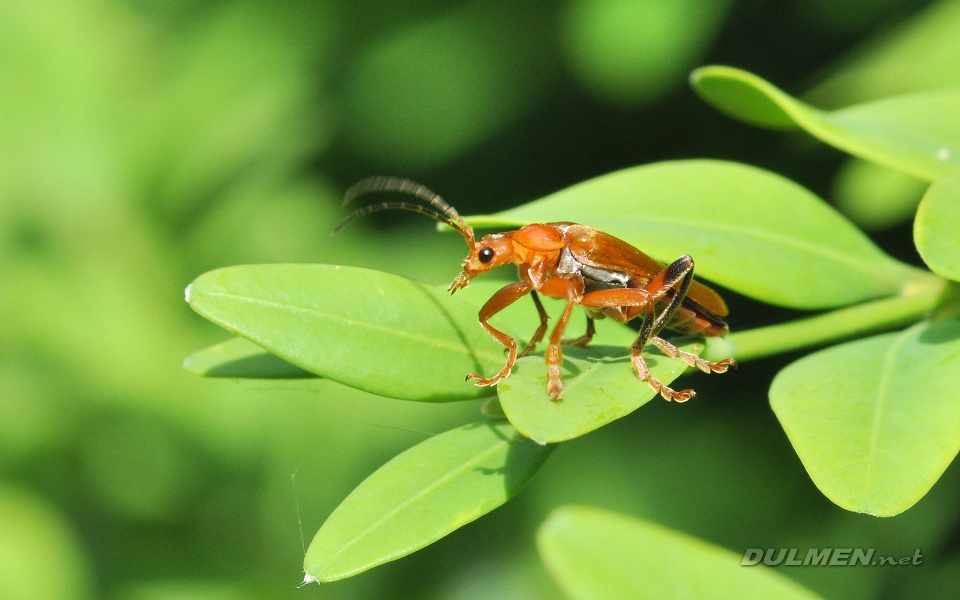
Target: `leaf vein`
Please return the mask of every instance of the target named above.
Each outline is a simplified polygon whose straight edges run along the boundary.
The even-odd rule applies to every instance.
[[[369,330],[392,335],[466,355],[481,355],[492,360],[499,357],[493,352],[474,351],[461,344],[454,344],[435,338],[426,337],[404,330],[387,328],[372,322],[356,320],[325,312],[313,308],[271,300],[243,296],[226,292],[208,291],[201,292],[209,296],[227,298],[253,304],[260,304],[302,313],[329,320],[349,326],[365,328]]]
[[[866,261],[855,255],[838,251],[803,238],[788,235],[783,232],[773,232],[731,223],[684,218],[655,215],[646,217],[641,221],[632,221],[641,226],[645,224],[667,224],[682,227],[687,230],[698,230],[708,233],[721,230],[764,241],[771,241],[829,259],[842,265],[846,265],[882,280],[899,284],[899,280],[886,274],[880,266],[880,261],[889,262],[888,257],[878,252],[876,262]]]
[[[866,471],[864,477],[864,498],[868,495],[873,486],[872,475],[876,457],[881,419],[884,410],[890,379],[894,369],[893,363],[900,350],[907,342],[911,336],[910,329],[899,336],[886,352],[883,363],[877,394],[877,399],[873,416],[866,460]]]
[[[417,492],[394,507],[348,542],[344,544],[338,552],[331,557],[331,561],[339,556],[354,544],[374,531],[412,503],[428,494],[450,479],[462,473],[472,466],[480,462],[499,449],[504,445],[508,445],[512,442],[508,440],[499,440],[490,447],[459,465]]]

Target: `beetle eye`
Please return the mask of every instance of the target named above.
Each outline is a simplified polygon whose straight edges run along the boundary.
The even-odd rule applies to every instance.
[[[494,256],[494,252],[491,248],[487,247],[483,247],[478,253],[478,257],[481,263],[485,264],[490,262]]]

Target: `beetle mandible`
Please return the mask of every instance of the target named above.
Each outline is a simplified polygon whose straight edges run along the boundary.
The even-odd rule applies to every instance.
[[[447,289],[451,294],[468,286],[473,278],[499,265],[517,264],[520,281],[503,286],[479,310],[480,325],[509,351],[505,366],[490,378],[473,372],[465,377],[480,386],[492,386],[509,376],[516,360],[530,353],[546,334],[549,319],[537,293],[567,302],[551,334],[545,355],[548,377],[546,389],[552,401],[563,398],[561,345],[586,346],[595,335],[594,319],[611,318],[620,323],[642,318],[638,335],[631,347],[631,358],[637,377],[668,401],[684,402],[697,395],[691,388],[677,392],[653,377],[641,353],[649,341],[671,358],[678,357],[705,372],[723,373],[737,362],[731,358],[713,362],[683,351],[657,335],[664,329],[705,336],[725,336],[729,330],[724,317],[729,313],[723,299],[710,288],[693,280],[694,260],[687,254],[665,266],[626,242],[592,227],[566,222],[530,224],[515,231],[487,235],[477,241],[472,228],[442,197],[416,182],[394,177],[370,177],[355,184],[346,193],[344,203],[369,192],[399,192],[414,196],[432,207],[402,202],[383,203],[365,207],[349,215],[334,231],[355,219],[377,211],[395,209],[414,211],[448,225],[463,236],[471,250],[461,265],[462,270]],[[541,322],[526,347],[521,352],[515,339],[490,325],[489,318],[529,293],[536,307]],[[572,340],[562,339],[574,305],[583,306],[588,315],[585,335]]]

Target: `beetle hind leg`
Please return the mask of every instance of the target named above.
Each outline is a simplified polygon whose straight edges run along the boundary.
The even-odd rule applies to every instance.
[[[659,337],[655,336],[649,340],[655,345],[665,354],[671,358],[679,357],[687,364],[692,367],[696,367],[706,373],[723,373],[727,371],[729,367],[737,368],[737,363],[734,359],[729,358],[714,362],[708,361],[696,355],[682,351],[669,342]]]
[[[658,393],[667,401],[685,402],[696,397],[696,392],[692,389],[688,389],[678,392],[653,377],[642,355],[643,350],[647,341],[660,339],[653,335],[654,330],[662,319],[654,319],[652,307],[648,307],[640,329],[639,334],[631,349],[632,355],[631,359],[638,377],[641,381],[645,381],[652,388],[654,392]],[[674,346],[674,350],[679,351]]]

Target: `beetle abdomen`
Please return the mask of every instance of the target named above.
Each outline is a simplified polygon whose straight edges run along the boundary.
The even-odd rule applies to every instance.
[[[689,298],[685,298],[683,302],[669,322],[665,326],[680,333],[699,334],[710,337],[723,337],[729,332],[729,327],[724,319],[716,315]]]

